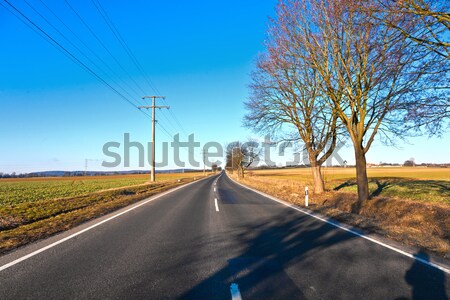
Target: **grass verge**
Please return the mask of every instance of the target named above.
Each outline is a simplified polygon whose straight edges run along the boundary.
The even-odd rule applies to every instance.
[[[359,214],[352,213],[352,206],[357,202],[357,195],[351,180],[342,181],[349,183],[344,187],[336,188],[319,195],[310,195],[308,208],[312,210],[333,218],[339,221],[359,228],[369,233],[375,233],[402,243],[406,245],[425,249],[447,259],[450,259],[450,206],[448,201],[449,183],[444,181],[431,187],[426,182],[407,178],[394,180],[382,177],[374,180],[391,183],[390,193],[375,193],[371,200],[365,202]],[[239,181],[245,185],[299,206],[304,206],[304,188],[305,184],[296,180],[267,175],[260,176],[256,172]],[[424,197],[428,192],[433,200],[425,201]],[[371,192],[381,191],[375,183]],[[399,185],[401,189],[392,188]],[[419,192],[414,194],[417,187]]]
[[[8,252],[18,247],[72,228],[94,218],[101,216],[123,207],[183,184],[194,181],[194,178],[184,178],[184,179],[159,182],[141,185],[132,186],[97,192],[80,196],[21,203],[14,205],[0,207],[0,255]]]

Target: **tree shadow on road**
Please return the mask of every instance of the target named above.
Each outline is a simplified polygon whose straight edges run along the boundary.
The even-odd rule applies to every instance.
[[[338,229],[326,223],[320,223],[307,216],[302,216],[295,212],[289,213],[285,212],[263,222],[244,222],[243,226],[226,230],[216,236],[215,242],[228,244],[232,240],[226,250],[216,254],[226,262],[221,268],[180,296],[179,299],[230,299],[230,284],[237,283],[242,294],[242,299],[312,299],[321,298],[388,299],[411,299],[398,297],[412,293],[412,299],[447,299],[446,286],[446,274],[421,262],[416,260],[406,273],[401,269],[396,270],[393,266],[398,260],[397,254],[390,252],[383,254],[376,249],[379,246],[368,247],[365,241],[352,234]],[[424,261],[429,259],[423,251],[415,254]],[[321,286],[315,286],[319,281]],[[202,263],[193,261],[193,264]]]
[[[228,233],[237,245],[245,245],[240,249],[236,249],[233,254],[227,253],[218,253],[218,255],[232,257],[227,259],[228,265],[182,295],[180,299],[230,299],[229,291],[217,291],[216,298],[205,295],[205,291],[211,290],[211,286],[229,288],[232,283],[238,283],[244,299],[308,299],[314,291],[314,287],[308,286],[306,291],[297,285],[285,271],[289,266],[301,260],[312,250],[318,256],[322,248],[323,249],[356,237],[343,231],[334,230],[330,232],[330,224],[313,222],[306,216],[300,216],[296,211],[278,216],[263,223],[251,223],[236,230],[232,234]]]

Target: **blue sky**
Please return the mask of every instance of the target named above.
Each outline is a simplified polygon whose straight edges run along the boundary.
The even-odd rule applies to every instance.
[[[156,89],[151,88],[114,36],[90,0],[68,1],[122,66],[123,70],[63,1],[45,1],[46,5],[62,20],[63,24],[38,0],[11,2],[28,17],[104,78],[117,89],[124,86],[129,98],[138,105],[144,104],[138,98],[144,94],[152,95],[158,92],[164,95],[173,112],[157,111],[159,123],[165,130],[157,127],[157,148],[173,134],[180,131],[182,141],[192,132],[201,145],[211,140],[224,144],[238,139],[242,140],[258,136],[242,126],[242,118],[245,113],[243,103],[248,96],[247,83],[257,55],[262,50],[269,17],[274,15],[275,0],[184,1],[99,1],[143,68]],[[123,133],[130,133],[131,139],[143,143],[150,141],[150,119],[122,99],[91,75],[82,69],[0,5],[0,34],[2,41],[0,54],[0,172],[25,172],[43,170],[83,170],[86,158],[91,159],[88,169],[98,169],[102,160],[107,159],[102,151],[103,145],[111,140],[123,143]],[[368,154],[368,162],[401,162],[413,156],[417,162],[448,162],[447,152],[450,142],[447,134],[441,139],[414,138],[408,144],[400,143],[398,148],[389,148],[376,143]],[[350,162],[354,161],[351,149],[345,147],[340,155]],[[69,43],[71,42],[101,68],[98,69]],[[36,11],[46,18],[63,36],[42,19]],[[198,147],[195,153],[197,161],[202,159]],[[132,159],[132,170],[137,168],[137,159]],[[67,27],[81,39],[88,49],[71,33]],[[98,57],[109,66],[104,66]]]

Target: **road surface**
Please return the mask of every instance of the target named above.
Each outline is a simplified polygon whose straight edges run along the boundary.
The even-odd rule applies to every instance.
[[[19,262],[15,261],[6,268],[4,256],[0,263],[0,299],[233,299],[360,299],[446,299],[450,290],[448,276],[445,272],[340,229],[262,196],[235,183],[224,174],[193,183],[126,212],[86,231]],[[28,252],[25,248],[5,258],[13,260]]]

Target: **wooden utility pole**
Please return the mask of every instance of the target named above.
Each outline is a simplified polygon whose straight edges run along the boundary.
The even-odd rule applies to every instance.
[[[203,175],[206,176],[206,172],[205,157],[205,150],[202,151],[203,157]]]
[[[97,159],[85,159],[85,167],[84,176],[87,176],[88,168],[88,163],[89,161],[93,162],[96,161],[100,161]]]
[[[152,105],[150,106],[140,106],[137,108],[142,109],[152,109],[152,145],[151,166],[151,181],[154,182],[155,180],[155,109],[158,108],[160,109],[163,108],[169,109],[171,107],[167,106],[156,106],[156,98],[166,99],[165,98],[164,96],[145,96],[141,98],[144,99],[151,98],[152,100]]]

